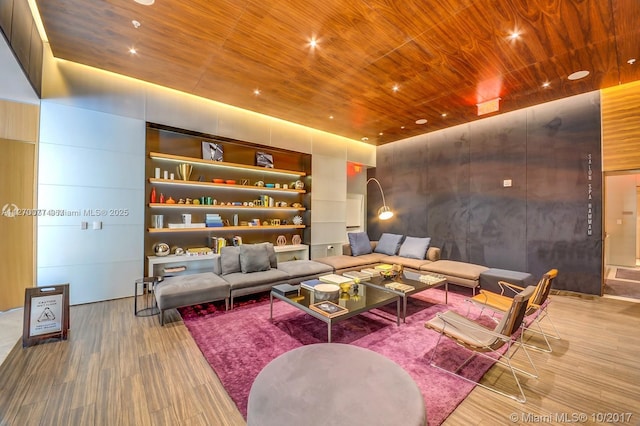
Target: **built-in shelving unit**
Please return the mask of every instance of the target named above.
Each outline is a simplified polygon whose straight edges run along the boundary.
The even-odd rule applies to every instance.
[[[294,247],[295,258],[308,258],[309,233],[308,228],[310,209],[310,189],[311,155],[287,151],[150,124],[147,128],[146,196],[145,253],[148,260],[147,270],[151,273],[152,262],[165,262],[154,258],[153,245],[162,242],[168,244],[174,253],[175,248],[214,247],[216,239],[223,238],[232,244],[234,238],[240,237],[243,243],[272,242],[275,247],[278,237],[284,237],[287,244],[279,246],[280,252],[287,253],[286,247]],[[215,142],[223,145],[225,161],[214,161],[202,158],[202,142]],[[257,152],[267,152],[273,156],[275,166],[282,164],[282,168],[269,168],[253,165]],[[205,226],[207,216],[213,214],[220,216],[224,226]],[[191,165],[192,173],[185,179],[181,179],[177,169],[180,164]],[[163,227],[154,227],[152,219],[153,215],[163,215]],[[183,224],[183,215],[191,215],[191,224]],[[291,244],[296,234],[304,244]],[[154,189],[156,194],[155,203],[150,196]],[[161,169],[159,178],[156,169]],[[164,202],[159,202],[162,194]]]

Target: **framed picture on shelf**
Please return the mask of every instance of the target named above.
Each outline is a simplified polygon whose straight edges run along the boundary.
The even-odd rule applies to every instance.
[[[273,155],[271,154],[266,153],[262,152],[257,152],[256,155],[256,165],[268,168],[274,168],[273,157]]]
[[[223,152],[224,152],[222,144],[203,141],[202,144],[202,158],[206,160],[219,161],[223,161]]]

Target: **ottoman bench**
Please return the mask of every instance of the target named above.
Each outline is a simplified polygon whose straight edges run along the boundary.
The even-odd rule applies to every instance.
[[[447,260],[437,260],[437,261],[426,264],[420,267],[420,271],[434,272],[445,276],[449,283],[466,287],[473,289],[473,293],[475,296],[475,291],[479,284],[480,274],[489,269],[489,268],[485,266],[457,261]]]
[[[500,294],[502,290],[498,283],[499,281],[503,281],[525,288],[530,285],[535,285],[534,279],[532,275],[528,273],[507,270],[501,269],[491,268],[480,273],[480,285],[481,289]],[[509,294],[511,297],[513,294]]]
[[[228,309],[230,290],[230,286],[228,282],[212,272],[202,273],[177,276],[166,278],[155,286],[155,296],[160,313],[160,323],[164,326],[164,311],[168,309],[176,308],[225,299],[225,308]]]

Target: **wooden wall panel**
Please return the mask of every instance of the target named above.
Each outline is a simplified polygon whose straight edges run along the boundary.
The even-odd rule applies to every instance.
[[[24,288],[35,286],[34,267],[35,217],[31,216],[14,216],[0,215],[0,256],[3,266],[0,270],[0,311],[22,306],[24,302]],[[34,189],[36,144],[0,139],[0,208],[4,210],[12,210],[14,205],[21,209],[32,209],[34,205]]]
[[[603,168],[604,172],[611,171],[634,170],[640,169],[640,81],[607,89],[601,91],[602,114],[603,160]]]
[[[38,139],[39,127],[39,105],[18,103],[0,100],[0,138],[20,141],[31,142],[35,143]]]

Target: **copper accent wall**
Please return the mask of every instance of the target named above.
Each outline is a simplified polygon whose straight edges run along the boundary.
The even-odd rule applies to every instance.
[[[607,171],[640,170],[640,81],[624,85],[602,90],[602,127],[603,149],[603,170]]]
[[[373,172],[382,183],[388,203],[397,213],[389,222],[380,222],[372,216],[379,206],[379,196],[372,186],[368,187],[368,232],[371,239],[377,239],[383,231],[432,239],[432,244],[442,248],[443,258],[485,265],[489,267],[529,272],[538,277],[551,268],[560,269],[554,288],[600,295],[602,278],[602,181],[600,139],[600,92],[592,92],[382,146],[377,148],[377,167]],[[505,188],[503,180],[511,180],[512,185]]]

